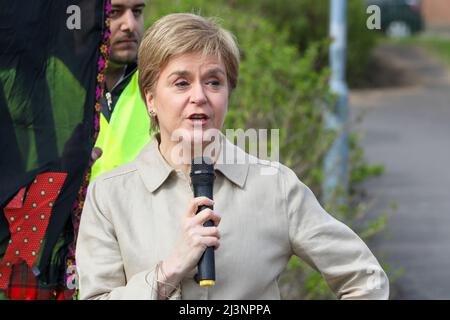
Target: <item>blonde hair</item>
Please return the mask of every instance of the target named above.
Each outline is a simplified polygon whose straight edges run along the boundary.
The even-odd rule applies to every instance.
[[[230,93],[236,87],[239,69],[239,49],[233,35],[228,31],[220,27],[213,18],[206,18],[195,14],[185,13],[177,13],[164,16],[154,23],[145,33],[140,45],[138,53],[138,66],[139,74],[138,81],[141,94],[145,102],[145,89],[153,91],[161,70],[162,70],[172,57],[184,54],[193,53],[200,53],[205,56],[212,55],[219,57],[225,66],[230,89]]]

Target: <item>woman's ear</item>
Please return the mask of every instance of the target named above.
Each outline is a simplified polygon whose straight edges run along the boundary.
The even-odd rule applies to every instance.
[[[155,111],[154,108],[154,97],[150,90],[149,89],[145,89],[144,92],[145,100],[148,112],[149,114],[151,111]]]
[[[154,98],[154,94],[149,89],[145,89],[144,91],[145,101],[147,108],[148,114],[150,118],[151,129],[150,130],[150,134],[152,134],[152,132],[157,132],[159,128],[159,124],[157,114],[155,107]]]

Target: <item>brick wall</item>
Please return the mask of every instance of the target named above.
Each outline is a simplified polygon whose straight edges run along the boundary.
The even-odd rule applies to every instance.
[[[425,21],[427,27],[450,27],[450,0],[422,0],[422,11]]]

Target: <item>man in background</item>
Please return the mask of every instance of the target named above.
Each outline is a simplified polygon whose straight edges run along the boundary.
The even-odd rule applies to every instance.
[[[145,0],[111,0],[110,51],[109,62],[105,74],[105,89],[100,118],[100,132],[92,153],[92,158],[96,160],[92,168],[91,181],[100,174],[130,161],[134,159],[142,148],[150,140],[150,124],[145,105],[140,95],[138,85],[137,60],[137,53],[144,31],[144,22],[143,11],[145,7]]]

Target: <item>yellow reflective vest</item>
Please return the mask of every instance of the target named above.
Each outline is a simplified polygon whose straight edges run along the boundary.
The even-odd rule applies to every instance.
[[[134,159],[145,145],[151,140],[150,125],[150,121],[145,104],[140,95],[138,84],[138,72],[136,71],[120,96],[111,115],[109,123],[104,116],[100,113],[100,131],[95,146],[101,148],[103,152],[100,158],[94,163],[91,173],[91,181],[96,177],[102,173],[113,169]]]

